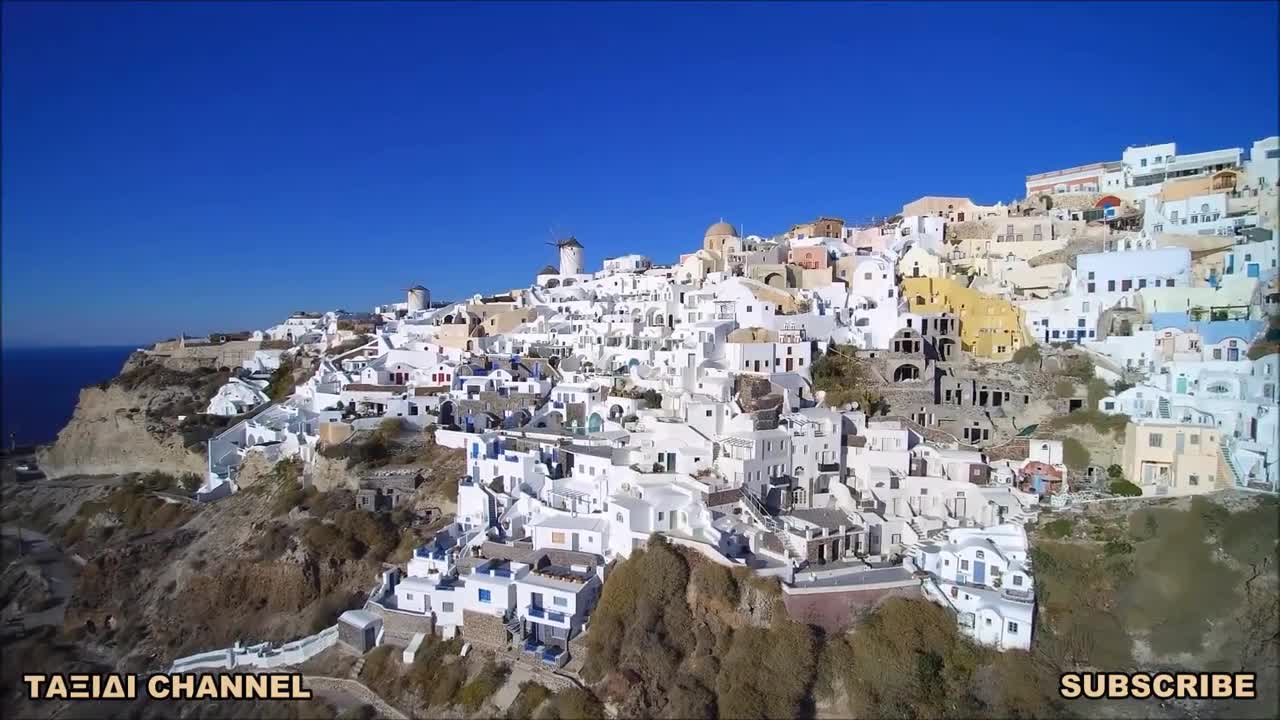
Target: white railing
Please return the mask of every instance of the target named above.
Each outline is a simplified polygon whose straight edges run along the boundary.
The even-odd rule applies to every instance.
[[[300,664],[332,646],[338,641],[338,626],[334,625],[314,635],[273,648],[271,643],[265,642],[250,646],[235,645],[231,648],[203,653],[175,660],[170,669],[171,673],[189,672],[201,669],[229,669],[240,666],[254,666],[268,668]]]

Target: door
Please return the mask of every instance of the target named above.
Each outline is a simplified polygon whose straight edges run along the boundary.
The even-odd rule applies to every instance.
[[[1176,438],[1176,452],[1181,454],[1184,450],[1185,442],[1185,435],[1182,433],[1177,433]]]
[[[980,561],[975,561],[974,563],[973,578],[974,582],[978,584],[985,584],[985,563]]]
[[[574,552],[579,550],[579,533],[575,532],[571,536],[571,548]]]
[[[1176,392],[1179,394],[1185,394],[1187,386],[1187,381],[1185,376],[1179,376],[1177,380],[1176,388],[1177,388]]]
[[[1247,266],[1247,276],[1255,278],[1259,277],[1260,271],[1260,267],[1259,263],[1249,263]]]
[[[1235,348],[1228,349],[1227,357],[1229,361],[1235,361],[1239,360],[1239,350]]]
[[[967,502],[966,498],[956,498],[954,502],[955,514],[957,518],[967,517]]]
[[[787,357],[785,365],[787,373],[793,371],[793,360],[791,357]]]

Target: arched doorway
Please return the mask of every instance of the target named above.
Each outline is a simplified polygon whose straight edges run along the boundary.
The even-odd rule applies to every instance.
[[[777,272],[767,273],[764,279],[764,283],[769,286],[777,288],[785,288],[786,286],[785,279],[781,273]]]
[[[597,433],[603,431],[603,418],[597,413],[592,413],[588,420],[587,427],[588,433]]]
[[[920,377],[920,372],[918,367],[912,364],[904,364],[895,369],[893,376],[894,382],[901,382],[918,380]]]

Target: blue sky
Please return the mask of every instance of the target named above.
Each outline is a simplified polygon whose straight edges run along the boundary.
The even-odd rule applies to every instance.
[[[442,299],[527,285],[538,268],[553,260],[550,231],[577,234],[594,269],[605,256],[641,251],[664,263],[699,245],[704,227],[723,216],[750,232],[771,233],[823,213],[854,219],[887,214],[921,194],[963,194],[983,202],[1015,198],[1026,173],[1117,157],[1125,145],[1174,140],[1185,151],[1245,146],[1277,128],[1276,3],[880,4],[647,4],[177,3],[3,4],[3,341],[12,345],[139,343],[176,333],[268,326],[294,309],[362,308],[402,297],[401,288],[420,281]]]

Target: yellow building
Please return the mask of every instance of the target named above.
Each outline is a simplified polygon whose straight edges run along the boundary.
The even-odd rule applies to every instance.
[[[1222,465],[1218,431],[1213,425],[1154,419],[1143,419],[1126,425],[1123,455],[1123,466],[1126,478],[1143,489],[1143,495],[1183,495],[1203,493],[1221,489],[1220,485],[1227,481],[1227,473]]]
[[[950,312],[960,320],[960,337],[963,349],[975,356],[995,360],[1009,360],[1018,349],[1030,343],[1025,334],[1023,314],[1021,309],[1004,299],[969,288],[950,278],[919,277],[902,279],[903,291],[911,312],[924,314]]]

